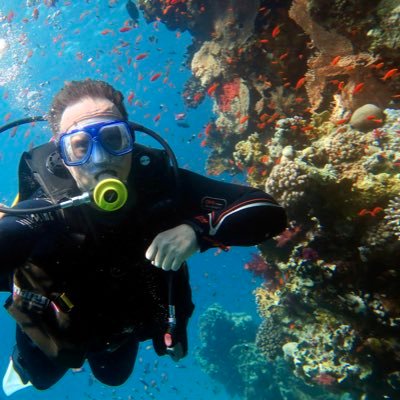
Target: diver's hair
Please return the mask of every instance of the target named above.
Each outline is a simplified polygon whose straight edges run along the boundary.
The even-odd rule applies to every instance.
[[[81,81],[74,81],[66,82],[64,87],[57,93],[53,99],[50,110],[47,117],[49,124],[54,135],[59,134],[61,117],[66,108],[78,102],[85,97],[98,98],[104,98],[110,100],[117,108],[121,114],[124,120],[128,120],[128,114],[123,102],[124,98],[122,93],[106,82],[99,80],[86,79]]]

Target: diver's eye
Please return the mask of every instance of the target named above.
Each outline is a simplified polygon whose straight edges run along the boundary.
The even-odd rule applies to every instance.
[[[117,125],[113,126],[109,126],[101,130],[101,141],[103,145],[110,150],[114,152],[119,152],[125,150],[128,145],[129,132],[121,125]]]
[[[121,141],[121,136],[120,134],[116,132],[115,134],[111,134],[103,135],[103,142],[102,140],[103,145],[109,148],[114,151],[117,151],[121,149],[122,139]]]
[[[87,153],[89,148],[89,138],[85,135],[76,135],[71,138],[71,148],[76,158],[77,157],[81,157]]]

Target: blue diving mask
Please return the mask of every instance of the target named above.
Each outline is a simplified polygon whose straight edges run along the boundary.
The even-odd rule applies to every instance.
[[[67,166],[79,166],[88,162],[93,152],[95,145],[100,144],[105,151],[114,156],[121,156],[132,151],[134,147],[134,135],[127,122],[113,120],[91,124],[84,127],[61,134],[59,140],[59,148],[61,157]]]

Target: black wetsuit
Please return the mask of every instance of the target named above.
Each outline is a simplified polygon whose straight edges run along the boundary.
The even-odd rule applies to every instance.
[[[286,226],[286,213],[268,194],[253,188],[213,180],[180,168],[181,198],[178,210],[173,201],[162,201],[165,191],[156,186],[150,197],[138,189],[130,198],[135,200],[135,205],[129,204],[119,211],[109,213],[101,212],[88,205],[67,209],[62,219],[58,213],[23,217],[5,216],[0,222],[0,258],[1,278],[11,275],[20,268],[42,267],[51,278],[59,292],[65,291],[74,305],[70,315],[75,324],[66,330],[73,343],[88,343],[85,355],[96,378],[109,385],[121,385],[129,376],[133,369],[139,342],[151,338],[158,355],[166,353],[163,338],[166,328],[169,274],[174,274],[173,295],[178,320],[177,341],[183,342],[186,351],[186,324],[193,310],[186,267],[176,272],[166,272],[151,265],[145,258],[145,251],[159,232],[186,222],[194,228],[201,252],[213,247],[252,246],[280,233]],[[18,371],[40,389],[46,389],[59,380],[70,367],[78,367],[71,362],[56,363],[44,354],[19,327],[17,331],[17,345],[13,358]],[[22,202],[16,207],[25,208],[47,204],[47,200],[35,197]]]

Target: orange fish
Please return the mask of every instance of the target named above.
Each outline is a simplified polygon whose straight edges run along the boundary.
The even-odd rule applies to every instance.
[[[135,95],[134,96],[134,92],[130,92],[130,93],[127,98],[128,103],[131,105]]]
[[[10,118],[11,116],[11,112],[7,113],[4,117],[4,121],[7,122]]]
[[[274,121],[278,118],[279,118],[280,114],[276,112],[277,113],[275,113],[265,122],[268,124],[272,123]]]
[[[341,57],[340,56],[336,56],[331,62],[332,67],[333,66],[336,65],[339,61]]]
[[[81,13],[79,19],[82,20],[88,15],[90,14],[90,11],[85,11]]]
[[[120,28],[119,31],[120,32],[127,32],[133,29],[132,28],[131,26],[124,26]]]
[[[155,122],[159,121],[161,117],[161,114],[158,114],[153,118],[154,122]]]
[[[295,86],[295,90],[297,90],[303,86],[306,80],[306,79],[307,78],[304,77],[300,78],[297,82]]]
[[[7,22],[11,23],[15,16],[14,12],[12,11],[10,11],[7,16]]]
[[[172,7],[173,6],[169,5],[167,7],[163,9],[162,13],[164,14],[162,15],[165,15],[169,12]]]
[[[355,94],[361,91],[363,88],[365,84],[366,83],[361,83],[357,84],[353,90],[352,94],[354,95]]]
[[[380,63],[371,65],[371,68],[380,69],[384,66],[384,62],[382,62]]]
[[[240,124],[242,124],[249,120],[249,116],[247,115],[242,117],[241,117],[239,121]]]
[[[193,101],[196,103],[200,101],[201,100],[203,96],[202,93],[195,93],[193,97]]]
[[[212,129],[212,124],[210,123],[209,122],[205,128],[205,131],[204,132],[207,137],[210,133]]]
[[[101,31],[102,36],[103,35],[107,35],[111,33],[112,33],[114,32],[110,29],[105,29]]]
[[[207,90],[207,93],[210,97],[213,94],[218,86],[218,83],[214,83],[214,84],[210,86]]]
[[[272,31],[272,37],[275,38],[280,32],[280,28],[278,24]]]
[[[348,118],[344,118],[342,119],[338,120],[337,119],[336,124],[339,125],[346,123],[348,120]]]
[[[339,90],[343,90],[344,86],[345,86],[345,82],[344,81],[340,81],[342,82],[339,82],[338,87]]]
[[[363,209],[361,210],[357,213],[359,216],[363,216],[369,214],[371,214],[371,212],[366,209]]]
[[[10,134],[10,137],[14,137],[16,135],[17,129],[19,127],[15,126],[12,130]]]
[[[358,215],[361,216],[370,215],[374,217],[378,214],[378,213],[383,211],[383,208],[381,207],[375,207],[372,211],[366,210],[368,209],[363,209],[358,212]]]
[[[157,73],[153,75],[150,79],[151,83],[152,82],[158,79],[161,75],[161,73]]]
[[[138,54],[135,58],[135,60],[138,60],[136,61],[144,59],[148,56],[148,53],[140,53],[142,54]]]
[[[378,213],[383,211],[383,208],[381,207],[376,207],[372,210],[371,214],[374,216],[376,216],[377,213],[378,215]]]
[[[259,43],[264,44],[268,43],[270,41],[267,39],[261,39],[260,38]]]
[[[393,76],[398,70],[399,69],[395,68],[393,69],[392,69],[385,73],[385,74],[382,79],[384,81],[385,81],[389,78]]]
[[[284,59],[289,55],[289,52],[287,52],[285,53],[280,56],[279,55],[279,60],[283,60]]]

